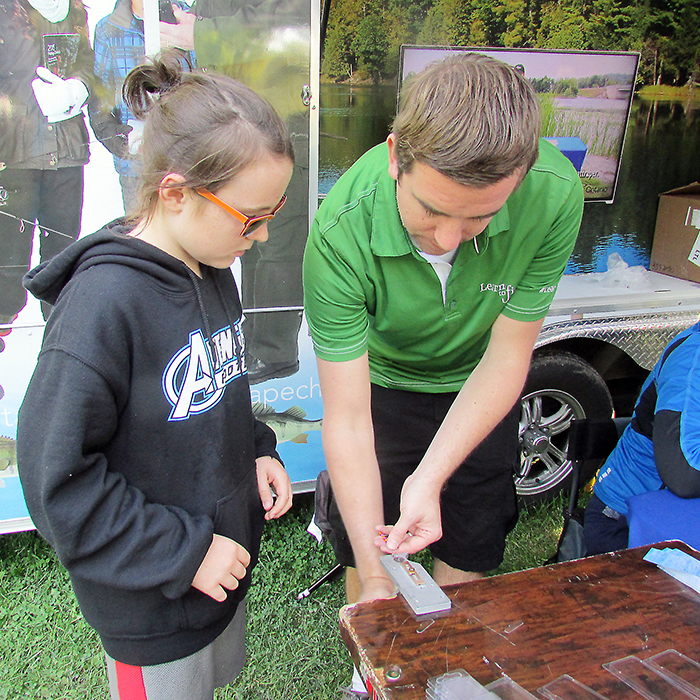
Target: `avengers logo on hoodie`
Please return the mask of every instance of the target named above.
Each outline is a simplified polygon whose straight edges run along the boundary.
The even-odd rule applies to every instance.
[[[239,323],[237,321],[233,328],[228,326],[214,333],[208,344],[201,329],[190,334],[190,343],[175,354],[169,363],[163,375],[162,385],[165,396],[173,407],[168,421],[187,420],[190,416],[205,412],[215,406],[222,397],[226,385],[246,372],[245,361],[244,342]]]

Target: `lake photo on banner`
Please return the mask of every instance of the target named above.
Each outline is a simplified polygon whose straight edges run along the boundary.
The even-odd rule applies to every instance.
[[[700,102],[654,101],[635,97],[631,109],[614,203],[587,202],[580,234],[566,273],[601,272],[606,271],[608,256],[612,253],[619,253],[628,265],[649,265],[659,193],[700,180]],[[360,86],[323,84],[321,88],[319,190],[322,195],[328,192],[335,181],[368,149],[386,139],[396,108],[396,85]]]

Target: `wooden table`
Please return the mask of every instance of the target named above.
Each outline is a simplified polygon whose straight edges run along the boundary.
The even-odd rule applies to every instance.
[[[532,693],[565,673],[612,700],[638,700],[642,698],[603,668],[601,664],[631,655],[644,659],[671,647],[700,663],[700,595],[642,558],[650,547],[640,548],[444,587],[454,606],[444,617],[416,618],[401,597],[346,606],[340,610],[341,634],[359,670],[379,700],[424,700],[427,679],[462,667],[484,686],[505,674]],[[655,545],[677,547],[699,558],[698,553],[678,541]]]

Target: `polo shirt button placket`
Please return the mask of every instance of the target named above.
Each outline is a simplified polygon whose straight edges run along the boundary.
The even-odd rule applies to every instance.
[[[444,312],[444,321],[450,321],[459,318],[461,315],[457,309],[457,300],[453,299],[445,303]]]

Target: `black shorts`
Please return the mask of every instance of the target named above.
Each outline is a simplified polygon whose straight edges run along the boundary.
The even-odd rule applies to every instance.
[[[429,547],[433,555],[454,568],[466,571],[483,572],[496,568],[502,563],[506,536],[517,523],[518,511],[514,475],[519,459],[518,431],[519,407],[517,403],[506,417],[468,457],[448,480],[441,494],[442,538]],[[406,478],[416,469],[455,398],[457,393],[435,394],[409,392],[384,388],[372,384],[372,416],[375,435],[375,447],[380,467],[383,492],[385,524],[394,524],[398,520],[401,489]],[[329,507],[329,519],[334,531],[331,540],[339,563],[354,566],[352,549],[334,499]]]

